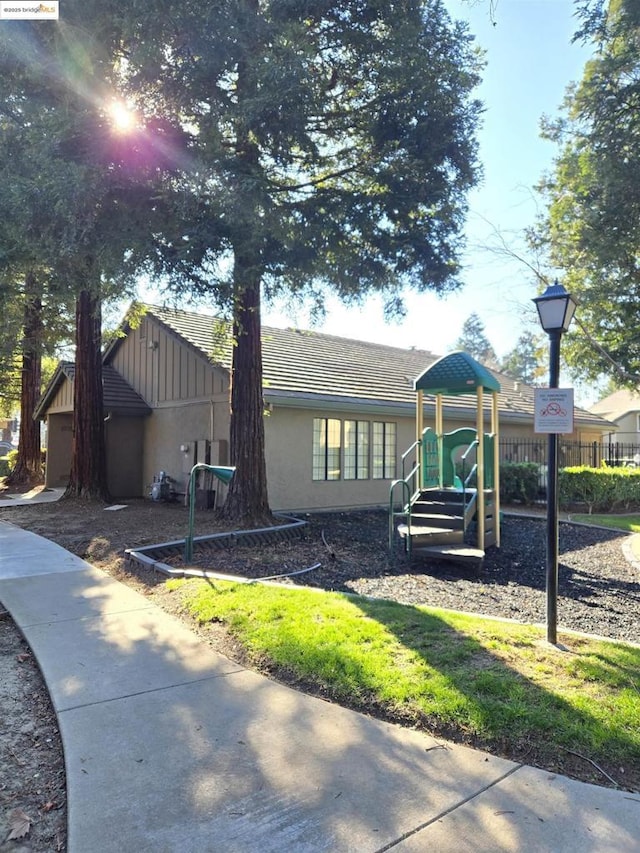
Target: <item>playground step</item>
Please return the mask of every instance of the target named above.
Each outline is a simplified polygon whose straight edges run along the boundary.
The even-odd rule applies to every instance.
[[[463,503],[466,498],[467,502],[475,493],[476,489],[467,489],[463,492],[457,489],[428,488],[420,490],[419,499],[423,500],[447,503]]]
[[[412,549],[430,545],[450,544],[463,543],[463,538],[464,534],[462,529],[454,530],[433,526],[418,525],[412,524],[410,528],[408,524],[400,524],[397,528],[397,532],[401,539],[406,539],[411,536]]]
[[[446,517],[462,517],[464,509],[462,504],[435,502],[420,500],[416,500],[412,505],[412,514],[431,514]]]
[[[479,572],[481,568],[485,555],[483,550],[471,547],[463,546],[456,547],[445,544],[425,546],[420,546],[416,544],[412,550],[412,557],[431,557],[437,559],[445,559],[463,563],[474,564]]]
[[[411,525],[419,528],[426,527],[432,527],[456,530],[464,528],[464,519],[462,515],[455,515],[434,513],[420,509],[416,511],[417,505],[413,506],[411,514]]]

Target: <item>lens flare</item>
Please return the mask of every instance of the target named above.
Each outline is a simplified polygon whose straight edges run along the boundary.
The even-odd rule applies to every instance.
[[[117,132],[125,133],[133,129],[136,122],[136,117],[135,112],[122,101],[113,101],[108,109],[109,117],[113,127]]]

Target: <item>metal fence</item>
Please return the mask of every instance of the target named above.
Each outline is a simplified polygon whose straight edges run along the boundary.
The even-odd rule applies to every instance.
[[[614,467],[640,467],[640,444],[608,441],[584,443],[574,441],[564,440],[560,436],[558,444],[558,460],[559,468],[578,466],[600,467],[603,462]],[[547,477],[547,460],[548,442],[547,438],[535,439],[507,439],[500,439],[500,460],[511,462],[531,462],[539,465],[539,484],[542,492],[546,493]]]

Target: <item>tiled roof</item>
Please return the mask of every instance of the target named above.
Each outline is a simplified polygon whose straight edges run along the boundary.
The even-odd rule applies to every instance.
[[[438,360],[438,356],[426,350],[398,348],[310,331],[262,327],[264,393],[266,398],[281,395],[312,398],[322,401],[349,401],[414,407],[415,403],[414,381]],[[229,370],[231,362],[231,345],[214,332],[215,318],[198,313],[147,306],[148,314],[213,362]],[[534,417],[534,389],[501,373],[489,371],[499,385],[498,405],[501,417],[507,421],[531,423]],[[475,413],[475,395],[442,398],[446,409]],[[576,420],[582,425],[601,429],[609,425],[600,416],[577,408]]]
[[[143,399],[111,365],[104,364],[102,369],[103,389],[103,403],[104,411],[123,416],[143,416],[150,413],[151,409]],[[62,382],[65,378],[73,383],[75,378],[75,363],[63,361],[58,366],[39,402],[34,414],[35,418],[43,417]]]

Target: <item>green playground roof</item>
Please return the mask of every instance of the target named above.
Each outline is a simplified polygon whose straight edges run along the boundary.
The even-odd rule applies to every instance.
[[[414,383],[415,390],[421,390],[433,394],[456,395],[476,393],[479,388],[492,392],[500,392],[500,384],[491,372],[465,352],[458,351],[442,357],[435,362],[418,377]]]

